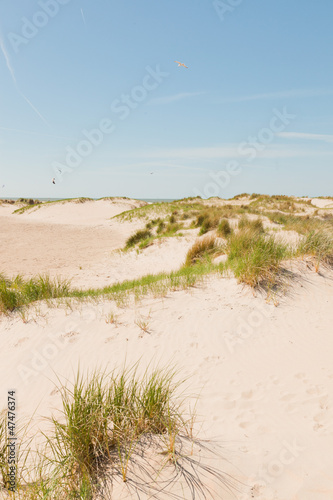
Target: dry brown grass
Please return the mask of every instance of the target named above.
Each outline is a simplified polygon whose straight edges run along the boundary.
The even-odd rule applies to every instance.
[[[215,253],[218,248],[216,242],[216,238],[213,236],[207,236],[204,238],[198,239],[189,250],[187,254],[185,262],[185,266],[190,266],[198,262],[198,261],[202,261],[209,256]]]

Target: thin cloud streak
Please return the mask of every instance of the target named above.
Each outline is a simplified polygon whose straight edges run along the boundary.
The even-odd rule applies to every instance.
[[[35,112],[41,119],[46,125],[50,127],[50,125],[47,121],[39,111],[25,95],[19,88],[18,85],[15,75],[14,70],[11,64],[10,59],[3,40],[2,34],[0,31],[0,47],[5,59],[7,67],[9,71],[14,84],[16,90],[19,94],[28,104]]]
[[[333,94],[333,90],[327,89],[293,89],[291,90],[280,91],[274,92],[257,94],[246,96],[242,96],[226,98],[219,100],[220,103],[245,102],[248,101],[263,100],[284,99],[291,98],[295,98],[310,97],[331,95]]]
[[[10,74],[15,85],[17,88],[17,83],[14,71],[12,66],[11,65],[10,59],[4,44],[3,37],[1,31],[0,32],[0,47],[4,56],[8,70],[9,70]]]
[[[206,169],[204,168],[196,167],[192,166],[188,166],[181,164],[172,163],[168,162],[162,162],[156,161],[158,162],[141,162],[128,164],[125,166],[130,168],[135,167],[149,167],[149,169],[157,168],[160,167],[165,168],[170,168],[183,169],[193,171],[193,170],[200,171],[206,171]]]
[[[168,149],[164,149],[141,151],[135,151],[128,156],[139,158],[155,158],[159,161],[175,159],[181,161],[202,161],[230,159],[234,159],[240,161],[246,160],[246,154],[239,150],[239,144],[231,144],[223,146],[212,147]],[[287,148],[282,145],[267,145],[264,151],[257,151],[257,158],[292,158],[314,156],[321,156],[329,154],[333,154],[333,152],[319,152],[311,150],[305,148],[297,149],[293,147]]]
[[[0,130],[12,132],[17,133],[28,134],[37,135],[48,136],[48,137],[64,139],[74,141],[75,139],[68,137],[64,136],[60,136],[52,134],[48,134],[40,132],[29,131],[18,129],[14,129],[0,126]]]
[[[124,174],[124,172],[128,173],[128,169],[133,169],[146,168],[152,171],[158,175],[160,169],[166,169],[164,168],[173,169],[185,170],[187,171],[206,172],[207,168],[198,167],[194,166],[190,166],[178,163],[171,162],[155,161],[156,162],[148,161],[144,161],[140,162],[130,163],[125,163],[115,162],[114,166],[104,167],[100,168],[99,172],[107,173],[111,173],[116,175],[120,175]],[[142,172],[142,175],[147,175],[147,172]],[[93,173],[93,171],[86,171],[86,173]],[[115,172],[115,168],[117,169]]]
[[[81,11],[81,15],[84,23],[86,26],[86,22],[84,14],[82,8]]]
[[[185,93],[180,93],[173,95],[156,98],[154,98],[149,101],[149,104],[155,105],[160,104],[167,104],[200,95],[206,94],[206,92],[183,92]]]
[[[285,138],[288,139],[303,139],[308,140],[323,141],[328,143],[332,143],[333,141],[333,135],[317,134],[306,133],[288,132],[282,132],[277,134],[275,134],[279,137]]]

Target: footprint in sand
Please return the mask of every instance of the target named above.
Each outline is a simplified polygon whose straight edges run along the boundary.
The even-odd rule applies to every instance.
[[[272,382],[274,385],[278,385],[280,384],[280,380],[275,376],[271,376],[270,378]]]
[[[246,422],[240,422],[239,425],[240,428],[245,429],[249,428],[249,427],[254,424],[252,422],[248,422],[244,421]]]
[[[333,426],[333,413],[329,404],[329,399],[328,395],[322,398],[318,401],[319,405],[320,411],[314,415],[313,419],[314,423],[313,429],[317,432],[321,432],[324,434],[331,434]]]
[[[332,416],[328,415],[327,411],[321,411],[321,412],[314,416],[313,421],[314,419],[314,423],[313,427],[314,431],[318,432],[322,432],[324,434],[331,433],[332,421]]]
[[[288,405],[286,408],[287,413],[289,414],[293,414],[299,412],[300,408],[300,404],[298,402],[294,402],[289,404]]]
[[[283,395],[282,395],[280,399],[282,401],[289,401],[293,399],[297,395],[293,394],[287,393]]]
[[[17,343],[13,346],[16,347],[17,347],[23,343],[27,340],[29,340],[29,337],[24,337],[20,339],[19,339]]]
[[[317,386],[313,386],[308,389],[307,389],[306,393],[310,395],[319,396],[324,396],[326,395],[323,391],[324,388],[320,386],[316,385]]]
[[[79,334],[79,332],[71,331],[65,334],[61,337],[68,339],[69,337],[69,342],[72,343],[76,341],[78,339],[74,337],[77,337]]]
[[[221,402],[222,406],[224,410],[228,410],[233,409],[236,407],[236,402],[235,400],[227,401],[229,400],[224,400],[222,401]]]
[[[106,338],[105,343],[108,343],[112,341],[116,338],[117,335],[114,335],[114,336]]]

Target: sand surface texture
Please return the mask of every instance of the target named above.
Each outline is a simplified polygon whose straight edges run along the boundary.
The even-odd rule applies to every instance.
[[[219,444],[221,457],[214,464],[240,481],[238,491],[229,492],[216,486],[215,498],[251,500],[332,500],[333,494],[333,273],[324,269],[316,273],[301,262],[293,268],[297,278],[277,307],[264,296],[238,284],[234,278],[210,277],[203,283],[186,291],[169,292],[165,298],[145,298],[140,302],[130,301],[124,308],[102,299],[96,303],[81,303],[71,308],[67,303],[53,309],[43,303],[30,307],[24,322],[18,314],[0,317],[0,398],[4,407],[8,388],[17,388],[18,414],[29,417],[36,411],[35,422],[59,406],[59,394],[54,389],[57,374],[72,380],[78,364],[85,368],[121,367],[124,362],[130,365],[141,359],[143,367],[151,363],[161,366],[173,363],[180,368],[180,377],[188,377],[187,393],[193,395],[193,405],[197,400],[195,429],[199,437]],[[139,221],[121,222],[109,218],[140,203],[132,200],[56,204],[19,215],[12,214],[13,207],[0,207],[1,242],[0,269],[9,276],[19,273],[28,276],[44,272],[72,279],[75,286],[99,286],[164,270],[178,269],[195,238],[191,232],[182,238],[173,238],[147,248],[144,252],[119,254],[115,250],[123,247],[127,237],[145,224]],[[115,499],[134,498],[122,483],[115,486]],[[139,317],[149,318],[149,331],[145,333],[136,324]],[[105,320],[110,312],[117,314],[117,324],[109,324]],[[192,497],[186,492],[185,500]],[[142,494],[139,498],[150,498]]]

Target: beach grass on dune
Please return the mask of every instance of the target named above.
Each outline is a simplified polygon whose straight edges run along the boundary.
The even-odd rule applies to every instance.
[[[66,280],[52,280],[47,276],[38,276],[27,280],[20,276],[10,279],[0,275],[0,313],[6,313],[17,310],[37,301],[64,298],[82,299],[103,297],[122,302],[132,294],[139,299],[150,293],[154,296],[165,296],[170,290],[185,289],[195,285],[210,274],[231,270],[239,281],[254,287],[260,286],[265,283],[274,283],[281,270],[280,264],[285,259],[309,256],[316,260],[316,269],[321,263],[333,267],[333,215],[325,212],[322,216],[317,216],[310,200],[299,200],[287,196],[245,195],[234,197],[241,202],[247,198],[249,204],[233,205],[229,203],[218,204],[213,200],[204,200],[193,198],[169,202],[153,203],[115,216],[119,220],[146,219],[145,227],[137,231],[127,239],[125,250],[136,247],[141,250],[152,244],[156,238],[178,236],[180,229],[198,228],[198,235],[208,233],[213,236],[202,242],[197,241],[189,250],[186,259],[186,264],[177,271],[166,273],[151,274],[135,280],[129,280],[102,288],[83,290],[73,288]],[[281,230],[295,231],[302,236],[296,250],[292,251],[285,246],[276,242],[273,238],[264,232],[263,218],[281,226]],[[219,253],[228,254],[226,264],[215,265],[210,259]],[[297,210],[312,210],[312,215],[297,215],[291,204],[297,205]],[[225,240],[223,248],[211,242],[217,235]],[[70,201],[83,202],[88,199],[64,200],[55,203]],[[233,218],[231,226],[229,218]]]
[[[16,201],[19,203],[25,203],[25,206],[19,208],[14,211],[13,210],[13,214],[21,214],[25,212],[34,208],[40,209],[44,206],[54,205],[73,202],[74,203],[85,203],[89,201],[93,201],[93,198],[82,197],[77,198],[73,198],[56,200],[43,201],[35,200],[20,199]]]
[[[174,272],[168,273],[150,274],[136,280],[129,280],[100,289],[78,290],[72,290],[70,297],[82,299],[80,298],[99,297],[104,296],[115,300],[125,294],[135,293],[139,297],[143,297],[149,293],[156,294],[160,292],[165,294],[170,291],[185,289],[193,286],[204,279],[204,277],[213,273],[223,273],[223,265],[215,265],[210,262],[205,262],[189,267],[183,267],[179,270]]]
[[[92,298],[104,297],[111,300],[120,301],[131,294],[135,294],[135,297],[139,299],[149,294],[156,296],[165,295],[170,291],[184,289],[191,287],[203,280],[205,276],[214,273],[223,273],[223,265],[215,265],[210,262],[203,262],[191,267],[183,268],[177,271],[169,273],[150,274],[135,280],[129,280],[109,286],[95,289],[95,288],[85,290],[72,288],[67,281],[53,280],[47,277],[37,277],[31,280],[24,281],[20,276],[11,280],[2,276],[0,279],[0,312],[5,313],[12,312],[39,300],[45,300],[61,298],[71,298],[80,300]]]
[[[147,368],[142,374],[138,363],[129,369],[125,368],[109,373],[97,370],[83,373],[78,370],[73,383],[64,385],[60,382],[57,389],[61,397],[62,409],[48,419],[50,425],[47,433],[39,433],[39,447],[31,452],[29,433],[18,431],[23,452],[17,458],[17,469],[20,473],[16,485],[15,498],[22,500],[52,500],[114,498],[112,489],[114,480],[121,481],[127,485],[128,492],[139,498],[141,493],[149,493],[154,499],[165,483],[159,477],[165,468],[170,486],[182,477],[191,494],[191,498],[214,498],[214,492],[211,485],[219,482],[229,488],[236,485],[220,471],[202,463],[202,456],[195,457],[194,449],[200,451],[204,445],[206,453],[209,447],[192,437],[193,422],[195,417],[183,392],[184,380],[179,379],[179,374],[172,368],[153,369]],[[3,411],[0,420],[0,485],[4,498],[14,498],[10,492],[7,439],[8,415]]]
[[[265,285],[273,286],[277,284],[280,269],[280,265],[283,260],[290,256],[290,252],[287,246],[277,243],[273,237],[268,235],[262,234],[260,231],[245,227],[229,237],[226,244],[226,250],[228,254],[228,258],[226,264],[233,272],[236,278],[241,282],[253,287]]]
[[[318,266],[321,262],[330,267],[333,267],[333,235],[327,232],[318,230],[316,232],[315,230],[308,233],[305,239],[301,241],[297,249],[297,253],[302,256],[309,256],[315,258]]]
[[[152,244],[155,239],[166,237],[181,236],[181,234],[177,232],[184,227],[183,226],[182,223],[177,222],[173,214],[169,219],[169,221],[164,221],[160,218],[151,220],[147,223],[145,228],[138,230],[129,237],[126,242],[125,246],[124,251],[128,250],[138,245],[139,249],[143,249]],[[156,225],[156,234],[151,231]]]
[[[229,222],[228,219],[223,218],[220,222],[217,229],[217,235],[225,238],[229,236],[232,232],[232,227],[231,227]]]
[[[139,230],[137,231],[131,236],[127,239],[125,247],[127,249],[131,248],[136,245],[136,244],[145,240],[151,237],[152,235],[151,231],[148,229],[142,229],[144,230]]]
[[[218,252],[219,248],[216,242],[216,238],[212,235],[201,239],[198,239],[187,252],[185,263],[185,267],[190,266],[199,262],[203,262],[212,255]]]
[[[290,214],[286,214],[278,212],[266,213],[266,216],[273,222],[281,225],[286,230],[293,230],[301,234],[305,235],[313,231],[326,231],[331,232],[333,228],[332,218],[330,217],[323,218],[306,216],[297,216]]]
[[[59,484],[71,489],[77,495],[84,487],[92,493],[98,485],[99,478],[112,466],[118,469],[124,481],[127,480],[128,469],[131,456],[142,435],[147,434],[162,435],[172,429],[174,433],[186,430],[186,424],[181,414],[180,403],[172,399],[178,386],[174,381],[174,373],[170,370],[145,373],[143,377],[138,377],[135,369],[109,374],[95,372],[89,377],[78,374],[72,388],[62,387],[63,419],[52,418],[54,432],[47,439],[52,454],[50,460]],[[70,477],[70,485],[66,484]]]
[[[170,216],[173,212],[177,211],[181,211],[183,215],[183,213],[187,213],[193,211],[202,209],[202,204],[195,198],[187,199],[179,200],[172,202],[157,202],[123,212],[111,218],[112,219],[116,219],[122,221],[131,221],[134,219],[150,219],[151,216],[155,217],[157,213],[159,217],[160,216]]]
[[[52,299],[69,296],[70,290],[70,284],[68,280],[62,280],[56,279],[52,280],[48,275],[40,276],[26,280],[19,275],[11,280],[0,274],[0,312],[10,312],[36,301]]]
[[[181,412],[182,401],[173,397],[180,384],[173,381],[175,372],[169,369],[163,370],[156,370],[151,373],[146,372],[139,378],[136,366],[132,369],[110,374],[96,372],[84,375],[78,373],[72,387],[60,386],[62,405],[62,416],[50,418],[53,430],[45,437],[46,441],[47,459],[39,464],[40,480],[43,475],[42,469],[49,471],[48,475],[43,477],[43,481],[28,482],[28,474],[17,485],[19,498],[48,498],[53,499],[82,498],[91,499],[98,488],[99,481],[105,471],[116,466],[125,482],[127,478],[128,467],[131,456],[142,435],[187,432],[186,423]],[[9,470],[7,466],[7,427],[6,414],[0,420],[0,467],[2,488],[9,490]],[[84,490],[86,495],[81,496]],[[46,495],[42,497],[43,490]]]
[[[254,219],[250,219],[244,215],[243,215],[238,222],[238,228],[241,229],[248,229],[255,232],[259,233],[263,233],[264,231],[262,220],[259,218]]]
[[[26,280],[19,276],[13,279],[9,279],[0,274],[0,313],[8,313],[22,308],[40,300],[45,300],[66,298],[82,300],[92,298],[106,298],[124,304],[129,297],[134,295],[136,299],[140,299],[150,294],[154,296],[164,296],[171,291],[187,289],[196,285],[212,274],[224,274],[227,269],[231,270],[239,281],[252,287],[273,286],[279,282],[282,260],[299,257],[309,256],[315,258],[317,268],[320,263],[333,267],[333,238],[325,232],[310,232],[305,239],[300,242],[297,249],[293,252],[288,246],[276,242],[274,237],[252,228],[246,227],[228,235],[225,244],[217,247],[214,237],[208,237],[202,241],[196,242],[188,252],[185,265],[177,271],[166,273],[150,274],[138,279],[125,281],[101,288],[81,289],[72,288],[68,281],[53,280],[46,276],[41,276]],[[223,253],[228,256],[225,263],[214,264],[210,257]]]

